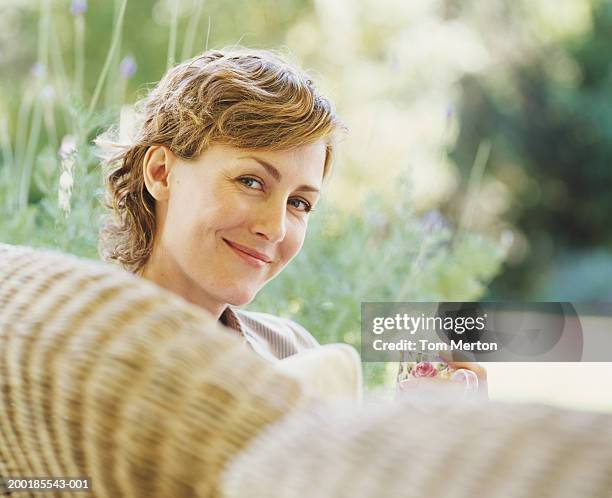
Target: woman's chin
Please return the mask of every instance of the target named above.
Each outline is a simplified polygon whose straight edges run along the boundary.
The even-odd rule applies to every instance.
[[[227,296],[227,303],[233,306],[241,306],[249,304],[253,300],[257,294],[257,291],[239,290],[234,292]]]

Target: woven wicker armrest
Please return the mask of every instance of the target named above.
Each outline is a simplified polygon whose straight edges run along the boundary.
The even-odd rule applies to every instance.
[[[350,406],[320,406],[313,409],[296,411],[267,429],[230,463],[222,480],[222,497],[227,498],[420,498],[612,498],[612,414],[572,411],[548,406],[474,402],[449,404],[441,399],[424,402],[367,403],[357,411]]]
[[[248,349],[241,341],[221,328],[208,314],[176,296],[113,266],[52,252],[0,245],[0,476],[28,477],[88,476],[91,480],[92,496],[113,498],[128,497],[215,497],[219,475],[227,461],[259,433],[262,428],[279,419],[305,399],[298,381],[280,372]],[[48,493],[17,493],[13,496],[61,496]]]

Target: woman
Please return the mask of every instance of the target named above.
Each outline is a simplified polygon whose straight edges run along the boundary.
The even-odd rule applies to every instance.
[[[316,205],[331,163],[336,135],[341,126],[328,100],[320,95],[305,75],[271,52],[240,49],[209,51],[170,70],[139,106],[142,120],[132,143],[110,158],[107,179],[107,201],[114,215],[102,230],[100,244],[102,256],[206,309],[247,341],[257,351],[268,358],[283,358],[319,344],[307,331],[290,320],[232,308],[249,303],[266,282],[275,277],[302,248],[310,212]]]
[[[270,52],[243,49],[209,51],[170,70],[141,104],[142,119],[133,142],[111,158],[107,181],[108,204],[115,215],[101,233],[101,253],[105,259],[117,261],[128,270],[178,294],[206,310],[245,339],[257,352],[271,359],[286,357],[319,344],[305,329],[290,320],[233,308],[247,303],[298,254],[304,241],[309,215],[318,202],[323,182],[329,173],[337,136],[342,127],[329,101],[318,92],[305,74]]]

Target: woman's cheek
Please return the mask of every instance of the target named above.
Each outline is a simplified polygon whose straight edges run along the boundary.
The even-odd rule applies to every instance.
[[[285,254],[284,258],[287,263],[299,253],[304,243],[306,231],[306,225],[300,221],[296,221],[295,225],[288,231],[285,239],[286,243]]]

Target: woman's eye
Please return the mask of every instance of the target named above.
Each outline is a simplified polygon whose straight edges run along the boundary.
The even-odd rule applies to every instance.
[[[250,177],[242,177],[238,179],[242,184],[250,188],[252,188],[258,190],[263,190],[263,183],[260,181],[254,178]],[[259,184],[259,187],[255,186]]]
[[[292,198],[294,199],[289,199],[288,203],[297,209],[304,212],[309,212],[312,210],[312,206],[309,203],[302,199],[296,198]]]

